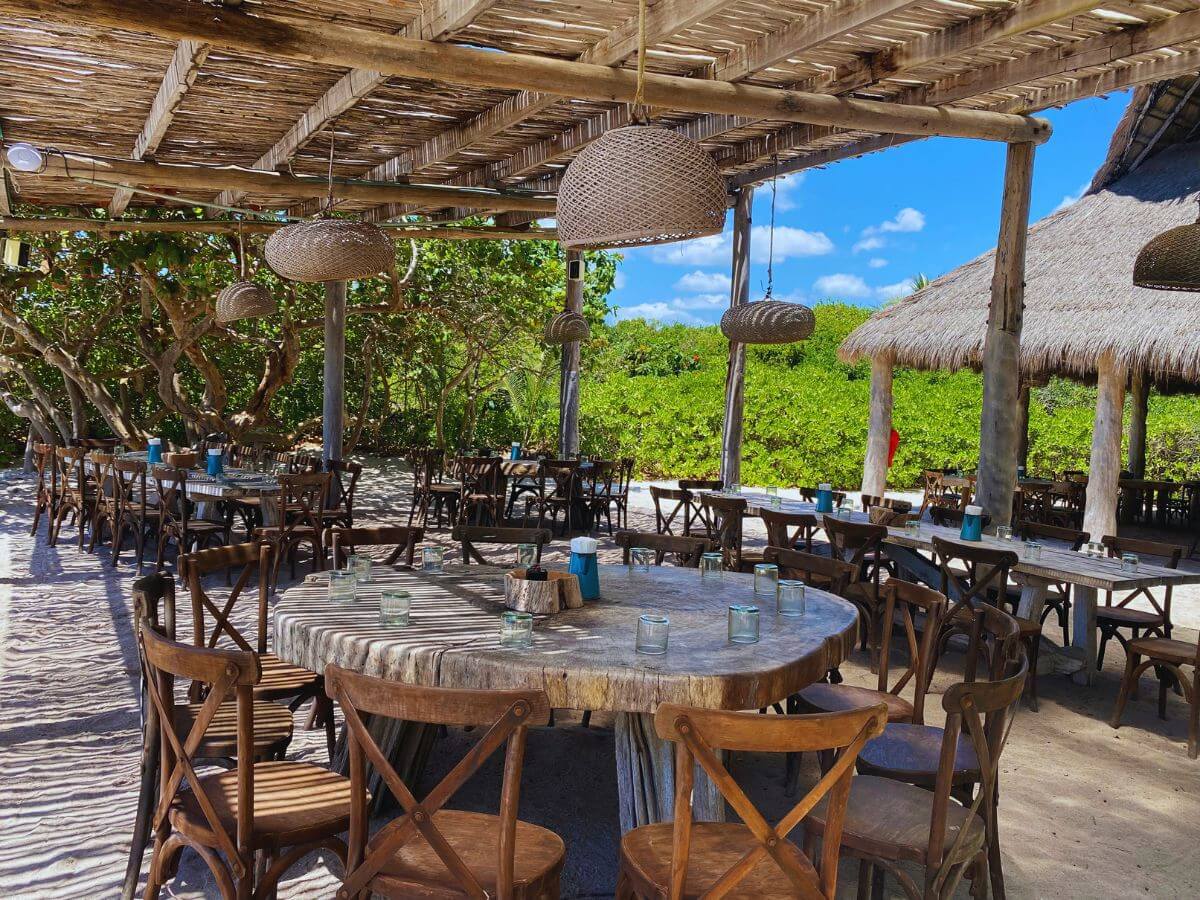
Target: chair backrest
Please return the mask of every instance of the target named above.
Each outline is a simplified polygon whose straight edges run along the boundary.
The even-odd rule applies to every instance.
[[[934,506],[929,509],[931,521],[936,525],[944,527],[961,527],[965,514],[964,510],[959,508],[943,506]],[[981,523],[983,528],[989,527],[991,522],[991,516],[985,513],[981,517]]]
[[[754,713],[702,709],[662,703],[654,714],[657,735],[676,744],[672,858],[668,898],[682,900],[691,846],[692,818],[692,791],[696,763],[701,767],[759,844],[751,855],[743,856],[712,885],[701,886],[700,896],[725,896],[755,869],[746,861],[768,856],[781,871],[780,884],[790,886],[800,897],[835,898],[842,826],[855,762],[864,743],[882,732],[887,720],[886,706],[880,705],[842,712],[807,715],[760,716]],[[836,759],[815,786],[774,826],[768,824],[720,760],[720,750],[791,753],[837,751]],[[788,835],[826,795],[828,799],[819,870]]]
[[[934,648],[948,604],[945,595],[930,588],[892,577],[882,587],[885,606],[879,662],[878,689],[899,696],[908,683],[913,685],[914,724],[923,724],[923,709],[930,676]],[[890,656],[893,634],[898,619],[906,644],[908,663],[893,683],[888,684],[891,673]],[[919,638],[917,628],[919,620],[921,625]]]
[[[119,490],[114,471],[114,465],[116,458],[113,454],[95,450],[89,453],[88,458],[92,465],[92,479],[97,488],[97,498],[107,501],[111,501],[114,506],[118,503]]]
[[[821,521],[831,544],[831,555],[854,566],[856,573],[855,581],[879,584],[883,542],[888,536],[887,526],[853,522],[826,514]]]
[[[181,548],[188,546],[187,534],[192,510],[188,496],[187,485],[189,469],[156,464],[151,470],[159,500],[159,506],[161,513],[160,530],[176,532]]]
[[[981,647],[975,637],[975,633],[987,645],[987,635],[994,634],[1004,643],[1020,632],[1016,621],[998,607],[1006,593],[1010,571],[1019,561],[1016,552],[943,540],[935,536],[932,540],[934,559],[942,573],[942,592],[951,603],[944,620],[947,624],[965,621],[969,617],[975,631],[968,648],[968,671],[972,673]],[[991,653],[993,677],[1001,674],[995,669],[996,655]]]
[[[785,548],[793,548],[802,543],[806,552],[812,553],[814,533],[822,527],[815,515],[804,513],[793,513],[761,508],[759,514],[765,526],[768,545]]]
[[[816,499],[818,492],[817,488],[800,487],[799,491],[803,500],[807,502],[812,502]],[[845,491],[834,490],[832,493],[832,499],[835,506],[840,505],[847,495]]]
[[[573,497],[578,493],[579,473],[579,459],[547,459],[540,463],[538,477],[540,482],[539,491],[543,497],[552,495],[563,499]],[[546,490],[553,482],[552,490]]]
[[[960,740],[965,737],[975,751],[978,762],[979,780],[974,799],[968,808],[971,816],[978,815],[988,829],[994,828],[999,764],[1028,672],[1028,662],[1024,649],[1017,645],[1014,658],[1007,658],[1000,674],[992,679],[957,683],[944,692],[942,704],[947,715],[935,784],[926,865],[926,896],[949,896],[962,873],[961,848],[970,830],[960,827],[948,846],[947,823],[949,807],[955,784],[955,768]]]
[[[1101,540],[1108,551],[1110,557],[1119,558],[1125,553],[1132,553],[1142,557],[1151,557],[1150,561],[1169,569],[1176,569],[1187,548],[1178,545],[1141,539],[1104,535]],[[1126,607],[1139,597],[1144,598],[1168,624],[1171,620],[1171,607],[1173,586],[1168,585],[1162,588],[1162,598],[1157,597],[1151,588],[1145,587],[1138,588],[1116,602],[1116,607]],[[1109,606],[1115,605],[1113,592],[1105,591],[1105,604]]]
[[[535,561],[540,564],[543,548],[551,542],[553,536],[550,529],[505,527],[473,526],[459,525],[452,530],[452,539],[462,542],[463,563],[469,564],[473,558],[480,564],[491,564],[478,552],[477,545],[484,544],[503,544],[507,545],[532,544],[536,547]]]
[[[161,750],[160,787],[152,824],[154,832],[160,833],[185,781],[213,833],[213,845],[224,854],[239,881],[247,876],[254,846],[253,688],[262,676],[256,654],[240,650],[216,650],[194,647],[170,639],[151,626],[139,628],[139,644],[147,675],[147,692],[157,720]],[[232,697],[236,705],[237,812],[233,834],[227,830],[194,767],[196,753],[221,704]],[[176,726],[174,679],[184,678],[207,687],[207,694],[186,735],[180,736]]]
[[[176,634],[175,580],[170,573],[163,571],[143,576],[135,580],[132,585],[135,625],[147,624],[160,628],[165,635],[174,641]]]
[[[242,651],[266,652],[268,627],[267,623],[271,549],[267,542],[250,541],[244,543],[198,551],[182,556],[179,568],[190,589],[193,618],[193,640],[196,647],[216,648],[222,636],[226,636]],[[256,572],[258,577],[258,597],[256,621],[257,635],[252,642],[231,620],[231,615],[250,579]],[[239,566],[243,568],[220,609],[204,589],[203,578],[208,574],[233,569]],[[206,613],[213,617],[212,633],[207,630]]]
[[[1072,551],[1078,551],[1090,538],[1090,534],[1084,531],[1037,522],[1023,521],[1017,521],[1014,531],[1024,539],[1034,538],[1056,540],[1068,545]]]
[[[343,509],[352,517],[356,487],[363,470],[363,465],[352,461],[331,459],[326,462],[325,469],[331,476],[331,483],[327,502],[330,509]]]
[[[667,534],[623,530],[616,533],[614,542],[623,550],[623,561],[626,565],[630,562],[632,549],[638,547],[650,549],[655,552],[655,565],[662,566],[667,554],[673,554],[678,566],[689,568],[698,568],[703,554],[714,550],[714,543],[706,538],[698,536],[678,536]]]
[[[51,497],[56,494],[58,481],[58,470],[55,464],[55,446],[52,444],[34,443],[34,459],[37,475],[37,489],[40,497],[42,493],[48,490]],[[46,485],[49,480],[49,487]]]
[[[881,507],[901,513],[906,514],[912,511],[913,505],[910,501],[899,499],[862,494],[860,499],[864,511],[868,511],[874,507]]]
[[[665,488],[651,485],[649,491],[655,510],[655,525],[657,533],[665,535],[674,535],[677,526],[683,535],[688,535],[690,530],[686,512],[688,504],[692,497],[688,490]],[[675,521],[682,516],[681,522]]]
[[[840,596],[845,593],[847,585],[855,579],[858,570],[855,566],[836,558],[820,556],[788,547],[768,546],[764,551],[764,562],[774,563],[778,566],[780,578],[801,580],[808,584],[831,592]]]
[[[724,497],[713,494],[704,493],[700,495],[708,538],[716,543],[723,554],[726,568],[736,569],[740,566],[742,550],[743,520],[748,503],[744,497]]]
[[[618,463],[618,472],[616,490],[617,495],[622,498],[627,498],[632,479],[635,463],[634,457],[622,457]]]
[[[606,501],[615,496],[619,473],[618,462],[604,460],[594,460],[589,467],[580,467],[579,471],[583,478],[584,498],[588,500],[599,501]]]
[[[521,775],[528,727],[549,723],[550,705],[543,691],[479,691],[416,686],[370,677],[331,665],[325,669],[325,689],[345,715],[352,797],[346,878],[339,893],[358,897],[401,847],[415,839],[423,839],[436,854],[466,897],[489,897],[469,867],[438,830],[435,815],[502,745],[506,745],[499,814],[496,897],[513,897],[517,815]],[[399,775],[362,720],[362,713],[432,725],[471,726],[484,730],[472,748],[438,785],[419,802]],[[372,842],[368,843],[367,761],[403,809],[403,816],[385,826]]]
[[[678,488],[681,490],[696,491],[711,490],[719,491],[723,489],[724,484],[722,480],[718,479],[678,479]]]
[[[58,484],[64,498],[72,500],[77,503],[81,502],[84,494],[86,480],[85,461],[88,450],[78,447],[54,447]]]
[[[334,527],[327,530],[325,544],[332,548],[334,567],[339,569],[345,566],[347,556],[360,546],[385,546],[394,545],[394,549],[383,561],[385,565],[395,565],[403,553],[406,565],[413,566],[416,546],[424,537],[424,529],[419,527],[403,526],[385,526],[381,527],[358,527],[352,528]]]
[[[462,483],[462,494],[473,494],[496,495],[500,489],[501,468],[499,457],[486,457],[466,456],[457,459],[458,475]]]
[[[329,472],[311,472],[300,474],[285,474],[278,477],[280,490],[275,499],[277,506],[276,522],[283,538],[300,528],[312,528],[319,541],[323,528],[322,512],[326,508],[331,476]]]
[[[129,512],[135,513],[144,519],[147,511],[147,480],[148,464],[142,460],[117,458],[112,465],[117,495],[122,513]]]

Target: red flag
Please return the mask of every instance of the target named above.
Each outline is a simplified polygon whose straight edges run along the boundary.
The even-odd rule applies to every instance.
[[[900,435],[896,429],[892,428],[890,432],[889,443],[888,459],[887,463],[889,468],[891,467],[898,447],[900,442]]]

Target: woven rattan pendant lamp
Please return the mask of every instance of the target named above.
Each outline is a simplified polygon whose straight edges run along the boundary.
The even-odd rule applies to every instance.
[[[773,299],[773,245],[778,169],[778,157],[775,158],[775,173],[771,181],[772,195],[767,287],[763,300],[731,307],[722,317],[720,324],[721,331],[731,341],[747,344],[780,344],[796,342],[808,338],[814,330],[815,320],[813,311],[805,305]]]
[[[711,158],[693,141],[672,130],[647,124],[643,101],[643,88],[646,53],[646,0],[640,0],[639,11],[638,83],[633,106],[633,125],[608,131],[584,148],[567,169],[560,186],[557,205],[557,227],[560,244],[569,249],[597,249],[630,247],[680,241],[718,233],[723,229],[728,205],[726,186]]]
[[[238,254],[239,280],[227,286],[219,293],[216,301],[215,318],[217,322],[224,324],[242,319],[263,317],[277,312],[277,303],[266,288],[249,280],[247,276],[245,250],[241,230],[239,226],[238,239]]]
[[[1194,223],[1169,229],[1153,238],[1140,250],[1135,262],[1133,280],[1135,286],[1160,290],[1200,292],[1200,220]]]

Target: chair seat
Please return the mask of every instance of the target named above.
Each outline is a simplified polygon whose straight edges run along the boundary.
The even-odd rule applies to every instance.
[[[737,823],[697,823],[692,826],[688,868],[683,895],[686,899],[700,897],[745,854],[762,846],[744,825]],[[673,824],[668,822],[643,826],[626,833],[621,840],[622,868],[632,876],[635,888],[656,889],[655,893],[666,898],[670,881]],[[722,896],[739,900],[754,900],[758,898],[793,898],[799,896],[779,867],[770,857],[763,857],[732,892]],[[810,864],[802,861],[801,866],[807,868]]]
[[[888,706],[888,722],[911,722],[914,715],[914,709],[911,702],[888,692],[844,684],[814,683],[799,693],[801,700],[815,711],[822,712],[835,712],[870,707],[882,702]]]
[[[1197,665],[1197,646],[1195,642],[1188,642],[1166,638],[1140,638],[1130,643],[1129,652],[1141,656],[1165,661],[1183,665]]]
[[[1042,626],[1040,621],[1018,617],[1014,617],[1018,624],[1020,637],[1024,638],[1033,635],[1041,634]]]
[[[289,536],[299,536],[310,537],[316,535],[316,529],[310,525],[295,525],[287,527],[286,532]],[[255,529],[255,534],[261,534],[265,539],[278,538],[285,530],[282,526],[273,525],[271,526],[263,526]]]
[[[1119,626],[1143,628],[1162,627],[1165,623],[1164,617],[1160,613],[1128,607],[1108,606],[1098,606],[1096,616],[1097,621],[1109,622]]]
[[[296,845],[339,834],[349,828],[351,798],[350,779],[309,763],[272,761],[254,763],[254,808],[252,849]],[[212,804],[223,829],[230,835],[236,835],[236,821],[238,806],[237,769],[201,777],[200,785]],[[207,846],[216,846],[216,837],[193,792],[188,791],[176,800],[170,816],[173,826],[189,838]]]
[[[927,855],[934,797],[932,791],[896,780],[857,774],[852,780],[844,821],[842,839],[843,847],[888,860],[907,860],[924,863]],[[975,855],[984,845],[986,830],[982,818],[957,802],[951,801],[948,806],[944,848],[947,852],[952,848],[962,828],[969,829],[956,859],[960,861]],[[805,825],[823,833],[829,799],[826,795],[805,819]]]
[[[898,723],[887,724],[882,735],[866,743],[859,755],[856,769],[861,773],[892,778],[923,786],[932,787],[937,773],[943,737],[943,729],[933,726]],[[979,780],[978,758],[973,746],[965,736],[960,736],[955,763],[954,780],[955,784],[972,784]]]
[[[256,754],[261,756],[283,749],[291,739],[293,732],[293,715],[288,709],[273,702],[255,700],[253,704],[254,735],[253,742]],[[237,711],[235,701],[229,700],[221,704],[206,731],[197,755],[216,757],[237,757]],[[182,737],[188,734],[203,703],[196,702],[174,707],[176,732]]]
[[[381,871],[370,883],[371,891],[393,897],[463,897],[461,886],[426,840],[418,834],[413,836],[383,867]],[[451,810],[440,810],[434,814],[432,821],[490,897],[496,895],[498,870],[497,838],[501,821],[497,815]],[[556,833],[517,819],[514,876],[514,892],[517,897],[538,898],[557,895],[557,887],[565,852],[564,843]]]
[[[261,681],[254,687],[254,695],[261,699],[281,699],[295,696],[312,688],[321,680],[322,676],[301,667],[285,662],[270,652],[258,655],[262,673]]]

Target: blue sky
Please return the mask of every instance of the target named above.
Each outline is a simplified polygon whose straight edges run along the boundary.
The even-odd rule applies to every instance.
[[[908,291],[910,279],[920,272],[935,278],[994,246],[997,234],[1005,148],[997,143],[940,138],[917,142],[780,180],[776,214],[774,295],[778,298],[814,303],[830,298],[873,307]],[[724,235],[626,252],[612,298],[617,318],[643,318],[699,324],[716,322],[728,304],[730,238],[728,221]],[[1054,136],[1037,150],[1030,221],[1036,221],[1078,197],[1105,156],[1112,133],[1128,101],[1127,91],[1078,103],[1042,114],[1054,124]],[[752,243],[751,298],[760,300],[766,288],[767,229],[770,219],[771,188],[766,184],[756,191]]]

